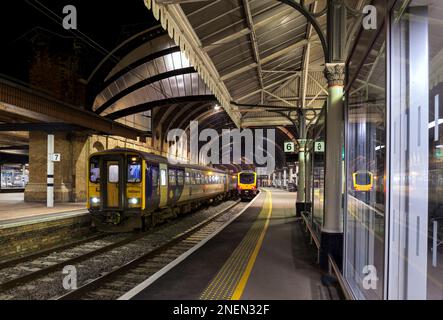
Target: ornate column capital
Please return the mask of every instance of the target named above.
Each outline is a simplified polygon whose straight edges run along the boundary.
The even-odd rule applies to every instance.
[[[325,75],[327,79],[329,88],[330,87],[335,86],[344,86],[345,74],[345,63],[326,63],[325,66]]]

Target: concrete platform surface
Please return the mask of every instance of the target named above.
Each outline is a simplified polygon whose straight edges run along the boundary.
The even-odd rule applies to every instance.
[[[0,221],[4,222],[8,221],[9,222],[17,219],[22,220],[26,220],[33,217],[72,212],[77,211],[86,211],[86,203],[56,203],[53,208],[47,208],[44,203],[24,202],[24,193],[0,193]]]
[[[310,243],[301,220],[295,218],[295,208],[296,194],[276,189],[265,189],[246,211],[221,232],[167,273],[131,298],[138,300],[175,299],[188,299],[245,300],[254,299],[311,300],[336,298],[320,283],[321,275],[317,262],[317,250]]]

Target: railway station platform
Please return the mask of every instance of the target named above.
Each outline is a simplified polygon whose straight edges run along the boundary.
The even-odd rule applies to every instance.
[[[310,243],[301,220],[295,217],[294,207],[295,201],[294,194],[278,189],[262,189],[260,194],[255,198],[239,217],[199,249],[164,275],[157,274],[158,280],[154,282],[147,280],[123,296],[122,299],[148,300],[191,300],[195,299],[208,300],[275,300],[320,300],[339,299],[339,295],[335,288],[327,288],[321,284],[321,272],[317,263],[317,250]]]
[[[61,216],[59,215],[66,216],[67,214],[86,213],[86,208],[85,203],[57,203],[51,208],[46,207],[46,203],[34,202],[24,202],[24,193],[0,193],[0,225],[23,222],[43,218],[47,218],[51,216],[56,217]]]

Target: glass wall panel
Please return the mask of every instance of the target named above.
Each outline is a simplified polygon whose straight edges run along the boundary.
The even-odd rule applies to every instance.
[[[381,30],[371,47],[367,48],[368,53],[362,61],[351,61],[349,77],[352,81],[347,92],[347,134],[346,149],[347,159],[346,182],[347,187],[346,194],[347,211],[345,221],[345,248],[344,275],[356,297],[360,299],[383,299],[385,228],[385,190],[386,142],[386,38],[384,30]]]
[[[391,15],[391,67],[391,115],[390,182],[390,209],[389,270],[388,297],[392,299],[443,299],[443,209],[442,205],[443,191],[443,147],[442,126],[443,65],[443,1],[415,1],[398,1]]]

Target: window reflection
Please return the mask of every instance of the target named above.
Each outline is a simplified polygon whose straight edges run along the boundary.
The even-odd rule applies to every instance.
[[[385,34],[381,32],[358,70],[348,77],[353,80],[347,94],[347,111],[348,115],[347,132],[347,196],[346,235],[345,275],[355,295],[361,299],[383,299],[384,257],[384,236],[385,194],[384,190],[386,155],[383,147],[386,143],[386,127],[385,116],[386,112],[385,77]],[[365,278],[368,274],[368,270],[376,270],[378,279],[375,286],[369,287],[365,284]],[[351,65],[356,65],[359,61],[351,61]]]
[[[127,181],[130,183],[137,183],[141,182],[141,161],[140,157],[136,156],[128,156],[128,174]]]
[[[94,156],[90,160],[90,181],[93,183],[99,183],[100,181],[100,175],[99,158]]]

